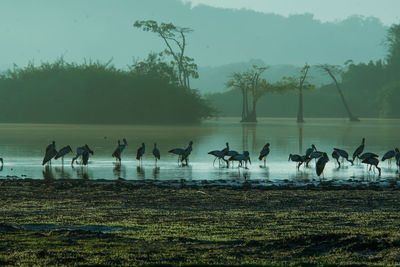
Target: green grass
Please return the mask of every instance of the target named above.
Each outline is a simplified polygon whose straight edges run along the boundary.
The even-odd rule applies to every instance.
[[[400,264],[400,210],[398,206],[400,195],[398,189],[350,190],[309,189],[287,190],[274,190],[219,187],[189,188],[164,188],[153,186],[142,187],[120,184],[115,186],[78,182],[63,182],[51,183],[22,181],[18,182],[0,182],[0,209],[1,219],[4,223],[0,228],[0,265],[121,265],[119,266],[158,264],[185,265],[201,264],[216,265],[259,265],[266,266],[299,265],[323,266],[336,265],[371,265],[384,266]],[[139,228],[137,230],[107,233],[98,233],[78,230],[27,231],[17,228],[24,224],[38,224],[42,223],[64,225],[101,225]],[[10,225],[16,227],[15,232],[5,228]],[[60,183],[72,183],[68,185],[59,187]]]

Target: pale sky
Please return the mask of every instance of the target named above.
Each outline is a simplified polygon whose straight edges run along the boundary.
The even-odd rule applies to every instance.
[[[231,8],[239,9],[243,8],[250,9],[266,13],[274,13],[286,16],[293,14],[312,13],[316,19],[323,21],[335,21],[342,20],[352,15],[373,16],[378,18],[386,25],[390,25],[394,23],[400,23],[400,0],[181,0],[184,2],[190,2],[194,5],[204,4],[216,7]]]

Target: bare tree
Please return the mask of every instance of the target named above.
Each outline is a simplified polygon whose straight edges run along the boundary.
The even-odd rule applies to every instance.
[[[179,27],[171,23],[162,23],[158,24],[156,21],[150,20],[143,21],[136,21],[133,26],[140,29],[144,31],[149,31],[158,34],[163,40],[167,47],[164,52],[166,54],[172,56],[173,60],[172,64],[177,67],[178,75],[178,79],[181,86],[188,88],[190,88],[190,77],[197,78],[199,77],[197,70],[197,66],[194,62],[194,59],[189,57],[185,56],[185,50],[187,45],[186,38],[186,34],[193,32],[193,30],[189,28]]]
[[[335,84],[338,92],[340,96],[348,115],[350,121],[360,121],[359,118],[355,117],[350,110],[350,109],[345,99],[341,89],[337,80],[335,76],[336,73],[340,73],[341,69],[339,66],[324,64],[320,65],[318,65],[318,67],[327,73],[331,77]]]

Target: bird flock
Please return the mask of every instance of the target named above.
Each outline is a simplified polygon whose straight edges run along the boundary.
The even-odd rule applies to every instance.
[[[355,150],[351,158],[346,150],[338,148],[333,148],[332,156],[339,169],[343,166],[345,160],[352,165],[357,161],[367,165],[369,171],[373,171],[378,170],[380,178],[381,174],[381,169],[379,166],[379,156],[371,152],[364,152],[365,148],[365,138],[363,138],[361,143]],[[251,164],[250,154],[247,150],[242,153],[230,149],[228,141],[222,150],[214,150],[207,153],[214,156],[213,167],[218,159],[219,167],[234,167],[234,163],[237,162],[237,168],[248,168],[248,163]],[[309,167],[310,162],[315,161],[315,169],[318,177],[323,176],[323,172],[326,165],[329,160],[328,154],[322,151],[318,151],[313,143],[306,151],[305,155],[293,154],[289,155],[288,161],[296,162],[296,169],[299,170],[301,166]],[[64,156],[72,152],[71,146],[66,146],[57,151],[55,141],[53,142],[47,146],[43,160],[42,165],[51,164],[51,160],[61,158],[64,164]],[[193,149],[193,143],[191,140],[186,148],[175,148],[168,151],[170,153],[178,156],[177,161],[179,166],[188,166],[189,162],[189,157]],[[95,154],[86,143],[84,146],[77,148],[75,157],[73,157],[71,164],[73,166],[75,161],[83,166],[88,164],[90,155]],[[387,160],[391,164],[392,159],[395,159],[397,167],[400,171],[400,153],[398,147],[385,153],[381,160],[383,162]],[[122,143],[118,140],[118,146],[111,155],[117,162],[121,163],[121,159],[122,153],[128,144],[124,137]],[[266,143],[261,150],[258,157],[259,161],[263,161],[263,167],[266,167],[266,162],[267,158],[270,153],[270,144]],[[143,144],[138,148],[136,158],[141,164],[146,150],[145,144]],[[155,165],[160,158],[161,154],[155,142],[152,152],[155,160]]]

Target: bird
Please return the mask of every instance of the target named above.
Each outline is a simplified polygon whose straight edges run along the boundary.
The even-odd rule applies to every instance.
[[[51,166],[51,159],[56,156],[57,153],[56,148],[55,141],[51,141],[53,142],[47,146],[46,149],[45,155],[43,161],[42,160],[42,165],[44,165],[48,162],[49,162]]]
[[[158,144],[154,143],[154,147],[152,152],[155,158],[155,164],[157,164],[157,160],[160,160],[160,152],[157,147],[157,145]]]
[[[137,149],[137,154],[136,159],[140,161],[142,160],[142,156],[144,155],[145,151],[145,145],[143,142],[141,147],[139,147],[138,151]]]
[[[225,148],[221,150],[224,154],[226,156],[228,154],[229,150],[229,144],[230,143],[226,142],[226,147]]]
[[[349,157],[348,153],[344,150],[336,148],[334,148],[334,151],[338,151],[336,152],[338,153],[341,158],[342,156],[342,163],[344,158],[345,159],[353,165],[354,165],[354,160],[351,160],[347,157]]]
[[[118,140],[118,145],[114,152],[113,151],[112,157],[116,158],[116,160],[118,160],[121,164],[121,156],[124,149],[125,149],[127,145],[127,141],[124,137],[123,140],[123,144],[120,143],[120,140]]]
[[[356,158],[356,157],[358,158],[364,150],[365,144],[365,138],[362,138],[362,142],[360,146],[354,151],[353,156],[353,163],[354,161]]]
[[[383,163],[385,160],[389,160],[388,165],[390,161],[391,163],[391,159],[395,157],[398,152],[399,154],[399,149],[397,148],[393,149],[395,150],[391,150],[385,153],[381,160]]]
[[[245,163],[245,168],[247,168],[247,163],[248,161],[251,165],[251,160],[248,151],[243,151],[243,154],[237,154],[229,158],[229,161],[238,161],[239,163],[238,168],[243,166],[243,160]]]
[[[82,161],[81,164],[86,165],[88,164],[88,162],[90,154],[92,154],[93,156],[94,153],[89,147],[86,143],[84,146],[80,147],[77,148],[77,152],[76,156],[72,159],[71,165],[73,166],[73,164],[77,158],[81,156],[82,157]]]
[[[173,154],[178,155],[178,165],[180,161],[183,154],[185,150],[185,149],[180,148],[177,148],[173,149],[168,151],[168,152]]]
[[[359,159],[363,160],[369,158],[376,158],[380,157],[376,154],[369,152],[365,152],[367,153],[363,153],[360,157],[359,155]]]
[[[338,164],[338,168],[342,167],[341,166],[340,162],[339,160],[340,156],[337,150],[335,150],[332,152],[332,156],[335,160],[336,158],[336,160]]]
[[[306,156],[301,156],[297,154],[290,154],[289,157],[288,161],[298,162],[297,169],[299,169],[302,164],[306,161]]]
[[[325,152],[318,151],[316,150],[312,152],[308,157],[306,161],[306,167],[308,167],[309,162],[313,159],[318,159],[323,156],[323,153]]]
[[[321,173],[322,174],[326,164],[329,160],[327,153],[324,152],[322,156],[322,157],[319,158],[316,164],[316,172],[319,177],[320,177]]]
[[[185,150],[181,157],[181,161],[183,164],[184,159],[186,163],[185,165],[187,166],[188,164],[189,155],[191,154],[192,150],[193,141],[190,141],[188,146]]]
[[[62,161],[62,164],[64,164],[64,156],[69,153],[72,152],[72,148],[68,145],[64,147],[58,151],[54,159],[56,160],[61,157]]]
[[[231,157],[232,157],[239,154],[239,152],[233,150],[229,150],[226,154],[226,156]],[[230,161],[229,160],[227,161],[228,165],[227,167],[229,168],[229,163]],[[232,167],[234,167],[233,165],[233,161],[232,163]]]
[[[219,161],[219,167],[221,164],[221,160],[225,161],[226,163],[226,160],[224,158],[226,153],[225,152],[221,150],[222,151],[218,150],[214,150],[207,153],[216,157],[215,158],[213,162],[213,167],[214,165],[216,160],[218,159]]]
[[[307,157],[307,160],[312,152],[317,150],[314,144],[312,144],[310,149],[309,147],[306,151],[306,159]]]
[[[377,157],[369,157],[364,159],[363,158],[362,163],[366,164],[371,166],[370,167],[369,171],[371,171],[372,166],[375,166],[377,170],[378,168],[379,173],[379,177],[381,177],[381,169],[382,168],[378,167],[379,161]]]
[[[260,162],[263,158],[264,160],[264,168],[266,165],[266,159],[270,152],[270,144],[268,143],[266,144],[265,144],[263,148],[260,152],[259,158]]]

